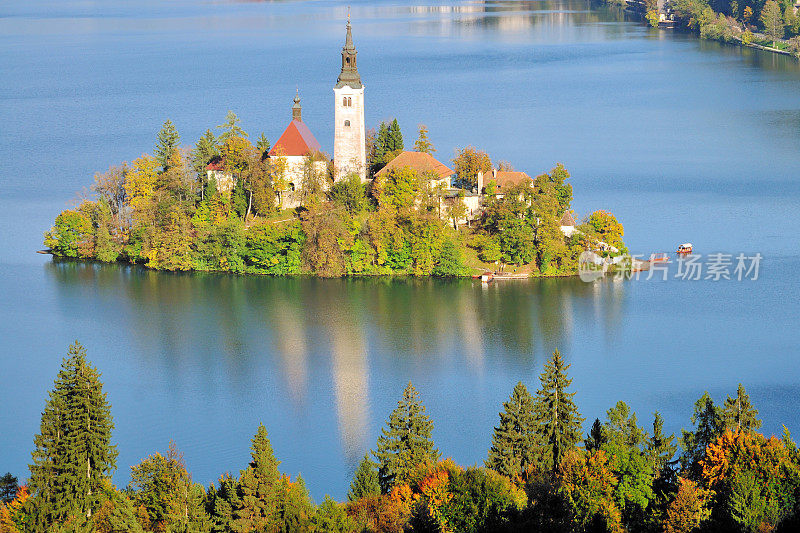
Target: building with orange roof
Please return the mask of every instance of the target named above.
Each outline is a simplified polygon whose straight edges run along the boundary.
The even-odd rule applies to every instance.
[[[452,179],[455,174],[455,171],[434,158],[431,154],[425,152],[403,151],[388,163],[380,171],[375,174],[375,178],[378,179],[387,175],[394,170],[407,167],[415,171],[424,178],[428,179],[431,187],[434,188],[440,185],[447,189],[451,188],[452,184]]]
[[[273,159],[282,159],[285,163],[282,177],[285,184],[285,190],[278,191],[278,202],[281,209],[294,208],[301,206],[301,189],[303,185],[305,167],[309,157],[319,153],[321,146],[308,127],[302,120],[302,112],[299,93],[295,96],[292,111],[292,120],[267,155]],[[324,176],[327,166],[325,161],[313,161],[313,167],[319,178],[326,183]]]
[[[495,186],[495,196],[500,197],[504,196],[505,191],[515,186],[522,184],[532,184],[533,180],[527,173],[520,171],[516,171],[498,170],[494,169],[490,172],[478,172],[478,190],[480,194],[484,194],[486,186],[493,181]]]

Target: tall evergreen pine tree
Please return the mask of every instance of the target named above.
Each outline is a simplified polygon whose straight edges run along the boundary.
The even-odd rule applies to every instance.
[[[751,404],[749,396],[746,392],[744,386],[740,383],[737,390],[737,396],[734,398],[729,396],[726,400],[722,410],[722,416],[724,427],[733,431],[739,431],[752,432],[761,427],[762,423],[758,416],[758,410]]]
[[[375,138],[374,154],[374,158],[372,162],[372,170],[374,174],[386,165],[386,155],[389,150],[387,146],[388,144],[389,131],[388,126],[385,122],[381,122],[378,129],[378,132]]]
[[[256,144],[257,149],[261,152],[263,158],[268,153],[271,148],[271,143],[263,132],[261,132]]]
[[[646,446],[646,454],[652,463],[656,474],[660,474],[674,457],[678,447],[675,441],[674,433],[667,436],[663,434],[663,418],[659,412],[655,412],[653,424],[653,434],[648,440]]]
[[[573,400],[575,392],[566,392],[573,380],[568,378],[566,373],[570,366],[566,363],[557,349],[544,366],[544,372],[540,375],[541,389],[537,391],[534,403],[534,410],[537,420],[538,432],[542,441],[540,464],[543,468],[555,471],[558,467],[565,453],[581,439],[581,425],[583,421]]]
[[[280,511],[282,523],[282,527],[281,531],[285,533],[304,533],[309,531],[312,519],[314,518],[315,509],[302,476],[298,475],[294,482],[290,482],[288,477],[283,477],[281,483],[284,495]]]
[[[207,129],[203,135],[198,141],[192,153],[192,166],[203,183],[207,177],[206,168],[212,158],[220,155],[217,140],[211,130]]]
[[[403,397],[390,415],[388,422],[377,442],[377,449],[373,453],[379,465],[378,475],[381,488],[385,494],[395,483],[404,483],[420,464],[436,462],[441,455],[435,447],[432,438],[433,423],[425,413],[425,409],[414,386],[409,382],[403,393]]]
[[[233,507],[232,511],[231,530],[236,531],[258,531],[273,530],[281,522],[279,513],[282,503],[281,499],[279,462],[275,457],[271,444],[268,438],[266,429],[261,423],[252,441],[251,454],[252,460],[249,466],[241,472],[238,488],[238,504]]]
[[[533,399],[523,383],[518,382],[513,391],[508,401],[503,404],[504,411],[500,413],[500,424],[495,429],[491,447],[485,465],[490,468],[511,478],[519,475],[530,465],[534,464],[536,447],[536,419],[533,409]]]
[[[587,436],[584,440],[584,447],[588,452],[592,452],[601,448],[608,440],[604,434],[603,426],[599,419],[596,418]]]
[[[170,161],[177,150],[180,142],[180,137],[173,123],[168,119],[163,125],[157,137],[157,143],[154,151],[156,159],[165,172],[170,166]]]
[[[98,507],[103,480],[114,470],[117,453],[116,448],[110,444],[113,422],[107,397],[103,391],[99,372],[87,362],[85,349],[76,341],[69,348],[42,415],[39,435],[35,435],[29,486],[32,495],[29,500],[34,530],[45,530],[53,524],[73,516],[77,519],[89,518]]]
[[[723,429],[722,413],[720,408],[716,406],[707,391],[695,402],[694,411],[690,421],[696,427],[694,431],[682,431],[681,444],[684,450],[680,460],[684,470],[688,470],[689,477],[694,480],[699,479],[700,471],[699,462],[705,455],[706,447],[722,433]]]
[[[356,501],[365,497],[380,495],[381,491],[377,469],[367,453],[360,463],[353,477],[348,494],[348,501]]]
[[[388,134],[386,146],[386,152],[401,152],[404,148],[403,137],[397,120],[395,117],[388,128]]]

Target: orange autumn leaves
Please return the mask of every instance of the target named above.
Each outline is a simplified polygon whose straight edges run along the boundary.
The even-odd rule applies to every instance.
[[[29,491],[27,486],[23,486],[18,489],[15,499],[5,505],[0,501],[0,533],[20,533],[19,524],[18,520],[20,519],[22,509],[29,497]]]
[[[599,450],[590,453],[580,450],[573,450],[566,455],[561,465],[560,473],[561,491],[573,512],[573,519],[582,526],[587,526],[598,516],[603,518],[608,530],[613,533],[623,533],[621,512],[614,500],[614,488],[617,483],[617,479],[612,472],[605,451]]]
[[[348,504],[347,511],[350,516],[367,525],[367,530],[383,533],[398,533],[409,530],[449,532],[483,530],[489,523],[484,521],[493,519],[500,520],[505,513],[521,511],[527,504],[527,497],[523,489],[517,486],[504,476],[491,470],[480,468],[462,468],[449,459],[439,462],[420,465],[406,483],[394,486],[386,495],[368,497]]]
[[[755,473],[758,480],[764,483],[778,479],[788,473],[788,469],[796,470],[797,466],[792,463],[789,451],[782,440],[773,437],[767,438],[760,434],[748,432],[734,432],[729,430],[708,446],[706,450],[706,456],[701,462],[703,480],[711,490],[722,490],[726,481],[745,471]]]

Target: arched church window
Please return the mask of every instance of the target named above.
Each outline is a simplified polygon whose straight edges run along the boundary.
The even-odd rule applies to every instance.
[[[350,126],[350,122],[349,120],[345,120],[344,125],[345,127],[349,127]]]
[[[350,57],[346,57],[346,59],[345,60],[347,65],[349,66],[350,64]]]
[[[288,185],[290,191],[295,191],[295,184],[290,182]]]
[[[343,102],[342,104],[345,108],[347,105],[347,97],[343,97]]]

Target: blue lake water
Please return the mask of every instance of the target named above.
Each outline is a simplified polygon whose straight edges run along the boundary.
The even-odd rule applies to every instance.
[[[205,484],[246,465],[250,438],[263,420],[286,473],[303,475],[317,501],[326,493],[342,499],[357,461],[373,443],[407,381],[416,384],[435,422],[434,436],[441,451],[464,465],[483,461],[500,406],[518,379],[535,389],[544,358],[557,347],[569,358],[578,404],[588,424],[621,398],[633,406],[645,424],[660,409],[671,431],[687,425],[693,401],[707,388],[720,401],[743,381],[762,413],[765,431],[780,433],[782,424],[800,434],[798,349],[800,241],[800,66],[794,59],[700,41],[686,34],[653,30],[585,2],[352,2],[353,31],[366,93],[367,126],[396,115],[410,146],[418,123],[427,123],[440,160],[449,160],[455,147],[473,144],[533,175],[562,161],[571,172],[578,213],[609,208],[622,220],[632,252],[668,251],[689,239],[700,253],[763,254],[758,281],[610,280],[589,284],[573,279],[516,282],[483,287],[471,281],[328,280],[168,274],[132,268],[52,261],[34,253],[57,213],[74,202],[96,171],[151,150],[162,121],[171,117],[188,146],[233,108],[253,138],[263,130],[273,142],[287,124],[296,85],[301,91],[304,119],[326,150],[332,150],[333,95],[348,4],[341,2],[25,2],[13,0],[0,6],[0,274],[0,378],[4,397],[0,411],[0,469],[24,477],[41,410],[68,344],[79,338],[102,373],[113,408],[120,454],[115,482],[125,485],[131,465],[175,440],[196,480]]]

